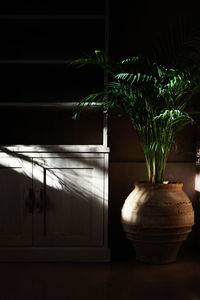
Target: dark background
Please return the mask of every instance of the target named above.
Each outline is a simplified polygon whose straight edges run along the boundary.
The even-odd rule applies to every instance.
[[[5,104],[9,102],[23,102],[27,103],[36,102],[75,102],[88,93],[103,87],[104,80],[103,73],[93,68],[77,70],[67,65],[70,61],[76,58],[91,54],[95,49],[108,50],[109,54],[117,58],[124,58],[141,53],[147,56],[157,55],[162,62],[174,64],[177,57],[180,62],[184,53],[189,59],[198,61],[200,50],[200,18],[197,4],[182,2],[178,3],[167,1],[154,2],[146,1],[118,1],[110,0],[108,11],[107,7],[108,1],[81,0],[67,1],[3,1],[0,5],[0,114],[1,144],[102,144],[102,116],[98,114],[83,114],[77,122],[71,120],[72,113],[60,110],[43,109],[7,108]],[[144,156],[135,133],[128,119],[122,116],[110,114],[108,124],[108,140],[111,151],[110,155],[109,222],[109,241],[111,248],[116,254],[125,249],[125,254],[130,247],[123,234],[120,223],[120,211],[125,198],[133,187],[133,181],[145,177],[144,164]],[[182,174],[186,174],[181,178],[185,183],[195,205],[197,205],[197,195],[193,190],[193,183],[195,168],[195,155],[198,142],[199,121],[192,127],[187,127],[177,138],[178,152],[172,151],[169,160],[175,170],[173,179]],[[196,110],[199,106],[199,97],[196,97],[193,105]]]

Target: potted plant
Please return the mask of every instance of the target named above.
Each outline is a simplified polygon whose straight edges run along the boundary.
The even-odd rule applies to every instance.
[[[127,237],[132,243],[136,251],[136,256],[138,260],[149,263],[169,263],[175,261],[179,248],[190,232],[194,223],[194,214],[191,202],[182,189],[182,184],[166,182],[165,175],[166,164],[171,147],[175,144],[176,135],[188,124],[193,123],[193,119],[187,110],[188,105],[193,95],[197,93],[199,86],[198,68],[194,67],[186,67],[172,68],[164,65],[155,60],[148,59],[141,55],[118,61],[106,56],[100,51],[95,51],[94,56],[78,59],[73,62],[79,66],[84,66],[88,64],[93,64],[107,71],[109,76],[109,82],[102,91],[90,94],[82,99],[79,104],[79,108],[74,115],[75,119],[84,106],[95,104],[95,109],[101,109],[106,112],[114,109],[128,116],[138,136],[144,152],[148,178],[148,182],[142,183],[136,183],[133,191],[128,197],[123,205],[121,217],[122,224]]]

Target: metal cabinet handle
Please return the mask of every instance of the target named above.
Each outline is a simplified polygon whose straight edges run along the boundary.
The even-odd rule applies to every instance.
[[[34,211],[38,213],[41,213],[43,209],[43,195],[44,197],[43,189],[39,189],[41,190],[36,190],[35,193],[35,200]]]
[[[34,193],[32,188],[29,188],[26,193],[26,199],[25,204],[26,208],[30,214],[31,213],[33,212],[34,202]]]

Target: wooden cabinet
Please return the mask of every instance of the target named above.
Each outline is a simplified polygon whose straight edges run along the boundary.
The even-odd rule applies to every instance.
[[[107,245],[107,182],[108,148],[101,146],[65,146],[26,146],[4,147],[0,154],[0,191],[1,195],[0,208],[0,260],[43,260],[98,260],[105,261],[109,259],[109,251]]]
[[[109,251],[107,245],[107,180],[108,154],[106,130],[106,122],[99,117],[88,117],[72,124],[71,111],[67,111],[72,102],[77,102],[94,89],[102,89],[107,81],[107,73],[96,70],[87,70],[77,70],[73,68],[66,68],[70,61],[99,49],[108,52],[108,6],[107,1],[103,1],[97,5],[92,0],[70,2],[62,2],[48,1],[48,5],[44,5],[39,1],[29,2],[21,0],[15,5],[2,4],[0,16],[2,46],[0,50],[0,62],[3,74],[2,88],[0,92],[0,124],[4,129],[1,136],[1,145],[14,145],[19,144],[28,145],[42,144],[42,146],[28,146],[0,147],[0,261],[27,261],[92,260],[105,261],[109,259]],[[47,146],[49,142],[55,146]]]
[[[10,157],[6,156],[0,158],[0,223],[0,246],[16,246],[23,245],[25,246],[32,245],[32,216],[27,209],[26,202],[29,196],[29,189],[31,189],[32,179],[31,177],[24,175],[23,165],[18,158]]]
[[[0,93],[0,124],[3,129],[1,136],[1,145],[14,145],[18,144],[29,145],[43,144],[40,146],[28,146],[0,147],[0,261],[36,261],[91,260],[105,261],[109,259],[109,252],[107,244],[107,223],[108,177],[107,173],[108,161],[107,134],[107,122],[99,116],[81,116],[78,122],[72,122],[71,108],[93,89],[103,89],[107,79],[106,72],[88,69],[78,70],[66,66],[73,60],[97,49],[108,51],[108,1],[101,1],[98,5],[92,0],[70,2],[66,1],[57,2],[50,0],[47,5],[39,1],[29,1],[19,0],[16,5],[2,4],[0,16],[0,30],[2,45],[0,52],[0,60],[3,76]],[[55,146],[46,146],[50,143]]]

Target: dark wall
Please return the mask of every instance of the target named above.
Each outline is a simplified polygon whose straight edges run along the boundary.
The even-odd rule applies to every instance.
[[[124,0],[123,3],[110,0],[110,52],[115,55],[122,56],[127,56],[135,54],[139,52],[145,53],[148,55],[153,52],[158,50],[158,47],[160,43],[167,45],[160,50],[160,55],[173,55],[172,51],[167,53],[168,47],[172,47],[173,52],[178,49],[171,44],[167,43],[166,39],[169,38],[176,37],[174,42],[171,38],[170,43],[175,43],[176,46],[181,45],[178,43],[191,41],[193,33],[197,34],[200,26],[199,17],[198,3],[194,1],[189,2],[161,1],[162,2],[154,1],[136,1]],[[199,41],[196,38],[196,43]]]
[[[188,3],[181,2],[177,3],[168,1],[155,2],[149,1],[122,1],[117,2],[111,0],[110,13],[110,54],[118,58],[124,58],[141,53],[147,56],[157,56],[159,60],[172,66],[177,63],[180,63],[185,56],[192,61],[199,61],[200,57],[200,21],[198,12],[197,3],[192,2]],[[120,214],[124,201],[133,188],[135,181],[143,180],[147,179],[144,161],[144,155],[135,132],[131,125],[130,121],[125,117],[116,115],[110,115],[109,120],[109,145],[111,149],[110,158],[110,240],[114,255],[126,255],[131,254],[132,248],[125,238],[120,222]],[[195,210],[197,224],[199,219],[198,194],[195,189],[196,168],[195,163],[196,148],[199,140],[199,120],[197,119],[196,123],[192,126],[187,126],[177,137],[177,150],[172,149],[169,157],[166,174],[166,180],[184,182],[184,190],[189,196],[193,203]],[[195,225],[192,233],[189,239],[185,245],[192,244],[196,245],[196,242],[199,238],[199,226]],[[193,98],[192,107],[195,110],[200,109],[200,96]]]

